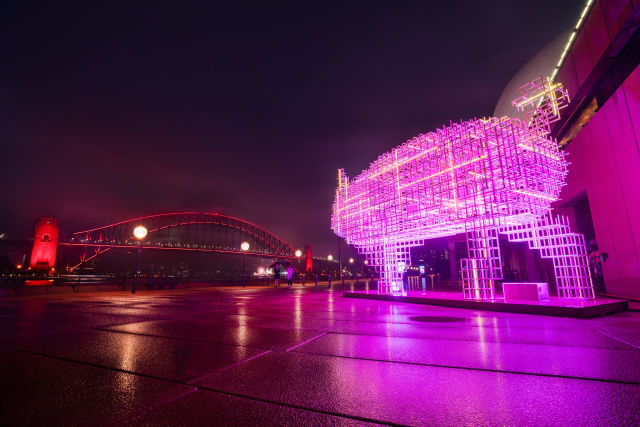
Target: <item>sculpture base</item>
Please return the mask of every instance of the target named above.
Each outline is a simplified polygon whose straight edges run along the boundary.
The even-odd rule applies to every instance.
[[[576,300],[564,300],[554,297],[544,301],[512,300],[505,302],[504,298],[498,297],[493,300],[476,300],[464,299],[461,293],[455,292],[415,291],[408,291],[406,296],[382,295],[375,290],[361,291],[343,292],[344,297],[391,301],[477,310],[495,311],[504,312],[578,318],[587,318],[620,312],[628,309],[628,301],[616,299]]]

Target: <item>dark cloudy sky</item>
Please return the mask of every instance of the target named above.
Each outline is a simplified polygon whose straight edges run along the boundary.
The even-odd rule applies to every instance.
[[[276,233],[295,246],[311,244],[318,256],[335,249],[335,238],[328,227],[337,167],[343,167],[353,177],[383,152],[417,134],[463,118],[490,115],[503,87],[527,58],[577,21],[584,0],[493,1],[239,2],[216,3],[104,2],[88,1],[72,5],[61,2],[9,2],[0,8],[0,45],[2,53],[0,72],[0,232],[28,236],[37,218],[44,214],[57,215],[64,231],[70,232],[144,214],[183,210],[216,211],[250,220]]]

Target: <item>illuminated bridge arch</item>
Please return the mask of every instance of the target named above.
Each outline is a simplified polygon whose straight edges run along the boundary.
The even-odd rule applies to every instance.
[[[73,233],[71,239],[58,244],[62,246],[76,246],[85,248],[79,263],[69,268],[74,270],[83,264],[114,248],[133,248],[139,245],[144,249],[192,251],[235,254],[244,254],[253,256],[277,258],[291,258],[295,256],[293,248],[270,232],[252,223],[241,219],[215,213],[184,212],[153,215],[136,218],[100,227]],[[141,224],[148,229],[148,236],[140,243],[133,235],[133,229]],[[246,241],[251,246],[247,252],[242,251],[240,245]]]

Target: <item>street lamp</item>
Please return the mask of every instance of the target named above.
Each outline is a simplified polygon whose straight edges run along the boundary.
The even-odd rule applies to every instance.
[[[327,257],[328,262],[329,261],[333,261],[333,257],[330,253]]]
[[[349,258],[349,263],[352,264],[354,263],[354,258]]]
[[[298,249],[298,250],[295,251],[295,256],[298,258],[300,258],[302,254],[302,251]]]
[[[132,288],[132,294],[135,294],[136,288],[137,277],[139,265],[139,261],[141,252],[141,243],[143,239],[147,236],[148,231],[146,227],[139,225],[134,228],[133,233],[134,236],[137,240],[138,244],[136,261],[136,265],[134,275],[134,280]]]
[[[148,231],[147,228],[141,225],[136,227],[135,227],[133,231],[134,237],[135,237],[139,240],[144,239],[147,235]]]
[[[341,240],[340,236],[335,236],[337,237],[338,249],[338,271],[339,275],[343,281],[343,275],[344,277],[342,265],[341,246]]]
[[[245,241],[241,243],[241,249],[244,253],[243,254],[243,289],[246,285],[246,253],[249,249],[250,247],[249,243]]]

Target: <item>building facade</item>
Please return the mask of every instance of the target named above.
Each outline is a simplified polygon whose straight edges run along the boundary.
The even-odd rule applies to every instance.
[[[592,248],[597,244],[604,282],[604,289],[608,293],[625,297],[640,298],[640,66],[640,0],[599,0],[593,3],[572,45],[558,70],[556,79],[564,84],[572,95],[572,102],[564,118],[553,130],[553,134],[565,148],[570,164],[568,177],[557,206],[559,212],[569,215],[576,229],[585,234]]]

